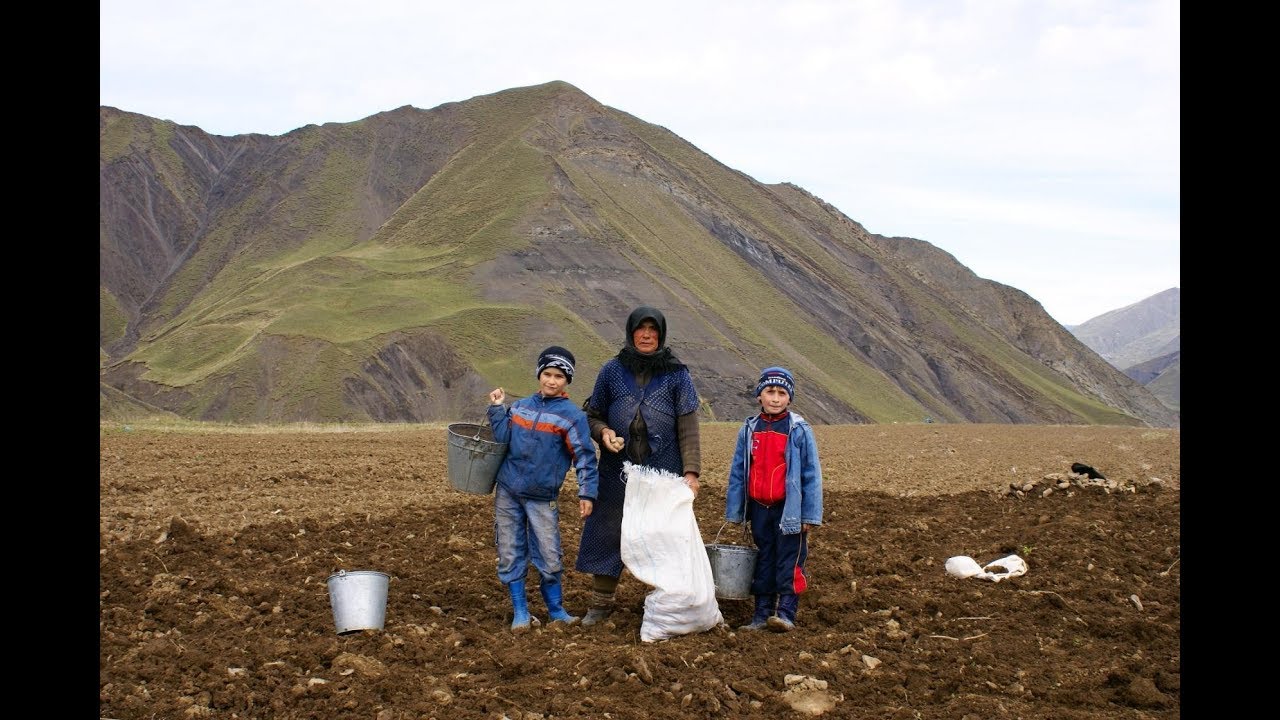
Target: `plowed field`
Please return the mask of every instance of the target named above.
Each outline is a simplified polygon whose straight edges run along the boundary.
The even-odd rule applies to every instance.
[[[446,428],[175,428],[102,424],[100,432],[100,713],[102,718],[512,718],[779,718],[812,715],[846,718],[1180,718],[1180,436],[1177,430],[1106,427],[975,425],[817,426],[825,486],[826,523],[810,536],[810,591],[801,596],[797,630],[788,634],[738,632],[751,613],[750,600],[721,600],[726,627],[648,645],[638,638],[647,588],[625,573],[619,588],[620,610],[603,626],[544,626],[512,636],[508,601],[495,573],[492,497],[459,493],[448,482]],[[385,628],[337,635],[325,579],[339,569],[374,569],[390,574]],[[695,510],[704,539],[711,543],[723,518],[724,488],[736,424],[704,425],[704,475]],[[572,570],[580,529],[572,477],[561,494],[567,608],[584,614],[591,580]],[[1028,562],[1027,574],[999,582],[952,578],[943,569],[947,558],[965,554],[983,564],[1012,553]],[[1111,482],[1088,484],[1067,475],[1073,461],[1092,465]],[[546,619],[531,571],[530,609]]]

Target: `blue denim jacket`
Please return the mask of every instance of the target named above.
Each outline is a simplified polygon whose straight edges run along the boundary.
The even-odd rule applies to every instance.
[[[788,535],[801,533],[803,524],[821,525],[823,516],[822,474],[815,439],[811,426],[797,413],[791,412],[791,429],[785,453],[786,471],[783,513],[780,528],[782,533]],[[743,523],[748,495],[747,485],[750,474],[752,435],[759,420],[759,414],[746,419],[738,434],[727,487],[725,521],[733,523]]]

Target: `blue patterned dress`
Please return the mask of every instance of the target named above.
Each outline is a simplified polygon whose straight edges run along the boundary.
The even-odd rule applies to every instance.
[[[681,475],[684,469],[677,433],[677,418],[698,409],[700,401],[687,367],[656,375],[642,388],[636,386],[634,377],[615,357],[606,362],[599,373],[587,405],[588,413],[600,414],[619,437],[630,438],[629,430],[638,408],[647,426],[648,442],[651,453],[645,465]],[[590,574],[619,577],[623,568],[620,552],[621,529],[625,490],[622,469],[625,453],[602,452],[599,461],[599,488],[592,514],[585,518],[575,569]]]

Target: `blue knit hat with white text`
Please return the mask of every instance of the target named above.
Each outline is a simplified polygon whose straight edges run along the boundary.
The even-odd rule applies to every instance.
[[[549,367],[560,369],[566,376],[567,384],[571,384],[573,380],[575,357],[569,350],[559,346],[550,346],[541,352],[538,359],[535,375],[535,379],[539,377],[544,370]]]
[[[767,386],[774,385],[780,386],[784,388],[793,399],[795,385],[793,376],[787,369],[776,366],[763,370],[755,390],[755,395],[757,398]]]

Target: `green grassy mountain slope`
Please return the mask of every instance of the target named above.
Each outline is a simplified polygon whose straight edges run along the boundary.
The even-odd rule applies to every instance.
[[[540,348],[556,342],[575,350],[581,369],[570,392],[584,398],[599,366],[622,345],[623,321],[633,306],[651,303],[666,312],[673,350],[692,367],[708,419],[735,420],[753,411],[751,392],[759,367],[786,363],[800,379],[796,408],[815,422],[962,422],[1172,424],[1176,418],[1140,386],[1089,351],[1023,293],[978,277],[926,242],[872,235],[830,205],[792,185],[764,185],[723,165],[669,131],[599,103],[567,83],[551,82],[422,110],[404,107],[351,123],[308,126],[284,135],[223,137],[106,107],[101,109],[100,345],[102,383],[137,401],[189,418],[244,422],[473,420],[481,417],[488,389],[500,384],[516,395],[533,391],[532,362]]]

